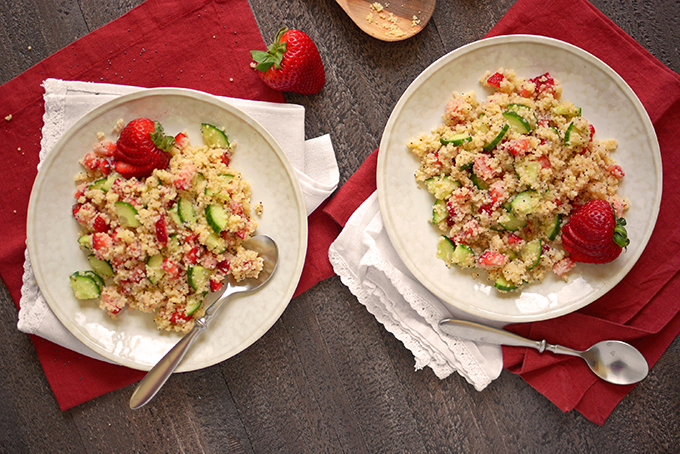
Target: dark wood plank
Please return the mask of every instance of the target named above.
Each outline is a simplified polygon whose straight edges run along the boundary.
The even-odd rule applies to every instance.
[[[680,342],[677,338],[646,379],[620,404],[603,427],[596,426],[575,412],[563,413],[519,378],[506,371],[483,392],[477,392],[457,374],[440,381],[430,369],[415,371],[413,355],[376,321],[335,276],[293,300],[279,321],[258,342],[232,359],[200,371],[174,375],[154,401],[137,412],[127,407],[132,385],[61,413],[42,371],[30,338],[16,331],[17,311],[3,285],[0,289],[0,371],[0,452],[354,452],[676,452],[680,443]],[[418,36],[404,42],[384,43],[362,33],[333,0],[289,1],[249,0],[267,42],[283,24],[305,30],[319,46],[327,71],[327,84],[319,96],[286,95],[288,101],[306,106],[306,136],[332,135],[343,183],[378,145],[390,111],[410,82],[433,61],[454,49],[484,36],[512,5],[514,0],[439,0],[430,24]],[[142,1],[102,2],[94,0],[25,0],[0,4],[0,83],[7,81],[74,40],[124,14]],[[679,72],[680,8],[677,2],[633,0],[593,0],[593,4],[670,68]]]

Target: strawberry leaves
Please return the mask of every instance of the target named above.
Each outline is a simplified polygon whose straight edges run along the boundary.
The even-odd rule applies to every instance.
[[[282,27],[278,32],[273,43],[269,45],[267,51],[255,50],[251,51],[252,62],[250,66],[258,70],[258,74],[264,83],[275,90],[305,94],[314,94],[319,92],[325,84],[325,72],[322,61],[316,46],[309,36],[298,30]]]

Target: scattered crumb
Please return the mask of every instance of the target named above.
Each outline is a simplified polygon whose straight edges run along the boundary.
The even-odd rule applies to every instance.
[[[29,51],[32,50],[32,46],[29,45],[27,48]]]
[[[125,125],[125,123],[123,119],[121,118],[116,122],[116,126],[112,129],[112,133],[115,134],[120,134]]]
[[[235,80],[233,78],[229,78],[229,81],[232,82]]]
[[[261,216],[263,212],[263,206],[262,202],[258,202],[254,209],[255,213],[259,216]]]
[[[21,151],[21,147],[18,147],[17,150],[20,151]]]
[[[7,121],[11,121],[12,119],[12,115],[10,114],[6,116],[5,119]]]
[[[100,131],[101,132],[97,132],[96,135],[98,140],[101,141],[105,139],[105,133]]]
[[[370,11],[366,18],[367,22],[370,24],[374,24],[382,28],[387,36],[400,37],[407,34],[399,28],[398,22],[399,18],[387,10],[389,3],[384,5],[378,2],[374,2],[369,7]],[[412,21],[412,26],[418,25],[416,24],[420,22],[415,15]]]

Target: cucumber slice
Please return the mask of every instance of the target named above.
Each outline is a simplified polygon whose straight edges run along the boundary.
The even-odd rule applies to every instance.
[[[445,175],[443,176],[438,176],[427,179],[425,183],[427,190],[438,199],[441,200],[447,199],[453,191],[461,186],[460,182],[454,180]]]
[[[95,181],[88,186],[88,190],[96,190],[94,189],[102,190],[103,187],[107,180],[107,179],[108,178],[104,177]]]
[[[511,291],[517,289],[517,286],[516,286],[508,281],[503,277],[502,276],[498,278],[497,279],[494,284],[494,287],[502,291]]]
[[[200,292],[207,291],[209,287],[209,279],[211,271],[204,267],[199,265],[194,266],[190,266],[187,270],[188,283],[195,291]]]
[[[228,223],[229,219],[229,214],[222,205],[213,205],[208,206],[205,211],[206,219],[208,223],[215,233],[219,234],[224,230]]]
[[[178,209],[178,203],[168,210],[168,213],[175,224],[180,225],[182,224],[182,221],[179,216]]]
[[[520,252],[520,256],[522,260],[529,263],[528,270],[530,270],[537,266],[540,262],[541,257],[542,253],[542,240],[538,238],[529,242],[524,246]]]
[[[117,201],[119,202],[115,202],[115,208],[118,218],[120,225],[124,227],[129,227],[134,228],[138,227],[142,225],[137,217],[138,213],[136,208],[128,202]]]
[[[70,285],[72,288],[75,297],[80,300],[83,300],[99,298],[101,294],[101,288],[93,277],[79,272],[75,272],[69,277]]]
[[[571,134],[575,127],[573,122],[571,122],[568,126],[565,133],[564,138],[564,143],[565,147],[570,145]]]
[[[180,198],[177,204],[177,213],[181,223],[185,223],[191,225],[195,223],[197,218],[195,209],[191,200],[186,198]]]
[[[456,246],[450,238],[445,235],[440,235],[436,256],[438,258],[445,261],[447,264],[452,262]]]
[[[218,254],[222,253],[226,251],[226,246],[225,242],[218,234],[211,232],[209,236],[206,238],[205,245],[207,249],[214,253]]]
[[[154,285],[158,283],[165,273],[165,271],[162,267],[162,265],[164,258],[160,253],[151,257],[147,260],[146,267],[146,272],[148,280]]]
[[[472,137],[467,133],[458,134],[454,135],[447,139],[443,138],[444,137],[440,138],[440,143],[443,145],[451,144],[455,146],[459,146],[464,144],[464,143],[472,141]]]
[[[432,224],[437,224],[447,219],[449,214],[446,204],[445,200],[437,200],[433,206]]]
[[[475,257],[474,252],[469,246],[462,244],[458,244],[455,249],[451,257],[452,263],[464,268],[473,267],[475,263]]]
[[[568,103],[561,103],[551,109],[551,111],[553,114],[565,116],[581,116],[582,109],[573,105],[573,103]]]
[[[548,239],[551,241],[555,240],[561,229],[562,214],[557,214],[550,223],[546,226],[545,233]]]
[[[87,270],[80,273],[82,275],[92,278],[95,282],[99,288],[100,292],[104,288],[105,284],[103,278],[93,271],[91,270]]]
[[[193,315],[200,307],[203,301],[203,295],[193,294],[188,296],[187,300],[187,304],[185,308],[185,312],[187,316]]]
[[[226,149],[230,146],[228,138],[224,131],[211,124],[206,123],[202,123],[201,128],[203,138],[206,145],[211,148],[222,148]]]
[[[523,160],[515,163],[515,170],[518,176],[521,180],[527,184],[532,187],[536,187],[538,182],[538,178],[540,173],[541,168],[541,164],[537,161],[531,160]]]
[[[511,212],[505,214],[499,218],[499,223],[505,230],[512,231],[516,231],[528,225],[526,219],[517,217],[516,215]]]
[[[90,251],[93,249],[92,244],[92,235],[83,235],[78,238],[78,240],[79,246],[83,249]]]
[[[459,168],[461,170],[467,170],[471,169],[474,165],[474,161],[470,161],[470,162],[460,165]]]
[[[483,147],[483,151],[485,152],[489,152],[495,148],[500,142],[503,138],[509,129],[511,127],[507,124],[505,124],[502,128],[501,130],[491,142]]]
[[[532,190],[528,190],[520,193],[511,201],[511,209],[513,213],[520,215],[526,215],[531,213],[537,208],[540,201],[540,196],[536,191]]]
[[[470,175],[470,178],[473,183],[477,188],[481,190],[485,190],[489,188],[491,186],[473,172],[472,171]]]
[[[527,134],[532,131],[532,127],[528,121],[516,112],[512,111],[507,111],[502,114],[505,119],[510,126],[516,131],[521,134]]]
[[[88,258],[89,263],[95,273],[104,278],[109,278],[114,276],[114,271],[111,265],[108,261],[98,259],[94,255],[90,254]]]

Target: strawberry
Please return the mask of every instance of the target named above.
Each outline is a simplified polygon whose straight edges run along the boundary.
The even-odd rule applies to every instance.
[[[114,151],[115,169],[126,178],[149,176],[155,168],[163,169],[168,166],[170,157],[167,152],[174,146],[175,140],[172,136],[166,136],[160,123],[146,118],[138,118],[128,123],[121,132]]]
[[[496,72],[487,79],[486,82],[487,84],[495,87],[500,88],[501,83],[504,79],[504,75],[500,73]]]
[[[629,241],[625,227],[625,220],[617,217],[611,205],[603,200],[596,199],[588,202],[571,215],[569,222],[562,228],[562,245],[573,261],[587,263],[604,263],[611,262],[619,256],[623,248],[628,246]]]
[[[323,64],[317,48],[313,41],[302,31],[284,27],[279,30],[273,43],[269,46],[267,51],[251,51],[251,56],[254,61],[251,66],[258,69],[259,77],[270,87],[276,90],[305,94],[314,94],[319,92],[325,84],[325,73]]]

